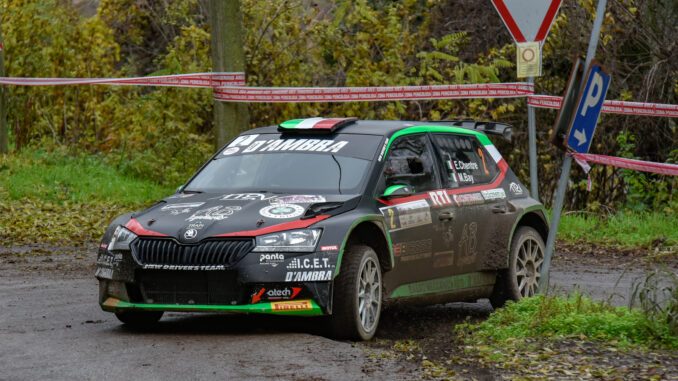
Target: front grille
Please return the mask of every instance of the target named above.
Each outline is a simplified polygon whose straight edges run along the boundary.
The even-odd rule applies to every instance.
[[[237,280],[237,275],[235,271],[182,271],[138,270],[137,278],[144,303],[153,304],[211,305],[229,305],[243,303],[243,294]]]
[[[221,265],[227,267],[232,266],[245,256],[254,246],[254,240],[214,240],[202,242],[198,244],[188,245],[181,244],[171,239],[155,239],[139,238],[131,245],[133,253],[137,261],[143,265],[169,265],[192,266],[208,266]]]

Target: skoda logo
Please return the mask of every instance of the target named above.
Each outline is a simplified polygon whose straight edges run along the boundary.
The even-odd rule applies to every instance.
[[[188,240],[195,238],[197,234],[197,230],[195,229],[188,229],[184,234],[184,238]]]

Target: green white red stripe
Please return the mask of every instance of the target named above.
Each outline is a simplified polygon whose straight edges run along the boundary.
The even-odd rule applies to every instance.
[[[331,130],[341,123],[347,121],[352,121],[357,119],[355,118],[318,118],[299,119],[291,120],[284,122],[280,124],[280,128],[293,130],[302,129]]]

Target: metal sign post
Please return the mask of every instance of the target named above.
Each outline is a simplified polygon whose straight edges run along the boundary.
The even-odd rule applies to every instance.
[[[561,214],[572,162],[572,156],[566,155],[563,162],[562,170],[558,185],[555,203],[546,245],[546,250],[541,270],[541,276],[539,282],[539,291],[544,292],[548,286],[550,265],[553,252]],[[607,77],[607,84],[604,84],[604,93],[596,94],[591,86],[600,87],[601,85],[598,78],[594,79],[589,70],[589,76],[586,80],[586,86],[580,98],[580,105],[574,118],[581,114],[581,107],[591,107],[592,111],[589,118],[593,117],[594,106],[601,108],[604,101],[604,95],[607,90],[609,82],[609,74]],[[590,68],[594,58],[597,47],[598,40],[606,7],[606,0],[599,0],[587,52],[585,68]],[[567,140],[568,144],[571,136],[577,142],[581,140],[574,136],[579,126],[572,124]],[[595,117],[594,128],[597,122],[600,110]],[[587,108],[582,117],[587,118],[588,108]],[[593,137],[593,131],[592,129],[589,136]],[[590,139],[589,139],[586,151],[590,145]],[[603,91],[601,86],[598,91]],[[593,104],[590,106],[586,106],[586,104]],[[592,103],[596,100],[595,104]]]
[[[563,0],[536,1],[532,0],[491,0],[494,6],[511,34],[518,45],[517,51],[518,57],[518,77],[528,77],[528,83],[534,84],[534,76],[541,76],[541,45],[545,39]],[[536,122],[535,107],[528,105],[528,125],[530,176],[530,192],[532,197],[538,200],[538,176],[536,138]],[[520,53],[523,46],[535,41],[537,46],[525,46],[525,50]]]

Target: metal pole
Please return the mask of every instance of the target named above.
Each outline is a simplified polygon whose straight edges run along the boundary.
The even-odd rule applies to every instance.
[[[539,284],[539,291],[545,292],[548,285],[550,264],[553,252],[561,214],[572,162],[572,156],[566,155],[563,162],[562,170],[558,185],[555,203],[546,245],[546,250],[542,266]],[[599,0],[597,7],[594,23],[588,47],[584,69],[586,71],[595,56],[599,36],[606,7],[606,0]]]
[[[6,123],[6,96],[7,86],[0,86],[0,154],[5,154],[9,152],[8,139],[8,132]],[[4,42],[2,37],[1,24],[0,25],[0,76],[5,76],[4,59]]]
[[[536,124],[535,107],[528,105],[528,127],[529,149],[530,180],[531,195],[535,200],[539,200],[538,189],[538,178],[537,159],[536,136]],[[534,84],[534,77],[528,77],[528,83]]]

